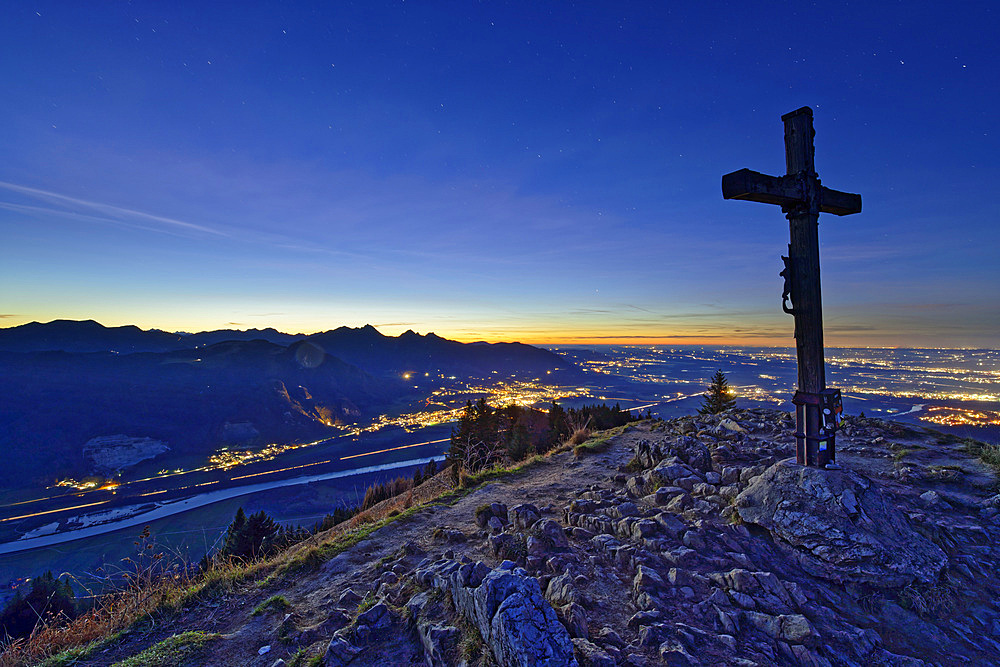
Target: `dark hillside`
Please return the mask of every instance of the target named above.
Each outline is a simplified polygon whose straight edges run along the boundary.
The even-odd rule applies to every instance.
[[[251,445],[323,435],[327,424],[353,420],[378,408],[407,391],[400,381],[376,378],[356,367],[300,343],[287,348],[263,341],[221,343],[197,350],[126,355],[106,353],[76,354],[55,351],[29,354],[0,353],[0,372],[5,380],[0,387],[0,445],[7,461],[0,473],[0,483],[7,485],[52,479],[61,474],[78,474],[88,465],[83,456],[83,445],[93,437],[122,434],[132,437],[148,437],[166,442],[174,455],[212,451],[232,437]]]
[[[59,351],[83,353],[90,352],[113,352],[121,354],[130,354],[140,352],[162,352],[195,348],[231,340],[263,340],[283,345],[287,345],[304,337],[277,332],[274,328],[242,330],[220,330],[191,334],[166,332],[154,329],[144,330],[132,325],[116,327],[106,327],[94,321],[55,320],[47,323],[34,322],[0,330],[0,351],[19,352]]]
[[[397,337],[385,336],[369,325],[361,328],[344,327],[311,336],[307,340],[319,346],[328,353],[376,374],[403,372],[433,372],[490,375],[494,370],[499,374],[543,374],[547,371],[570,368],[571,364],[557,354],[522,343],[462,343],[442,338],[432,333],[421,335],[409,330]]]

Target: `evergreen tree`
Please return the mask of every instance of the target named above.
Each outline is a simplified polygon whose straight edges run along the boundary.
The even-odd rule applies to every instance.
[[[566,412],[557,402],[553,400],[548,413],[548,429],[539,449],[539,453],[543,453],[561,442],[570,435]]]
[[[526,425],[522,420],[518,420],[512,429],[510,435],[507,445],[508,456],[514,461],[518,461],[526,457],[531,445],[530,436]]]
[[[313,526],[310,532],[317,533],[328,529],[352,517],[358,512],[357,508],[343,506],[335,508],[332,514],[328,514],[319,522]]]
[[[247,517],[242,507],[237,512],[232,523],[227,530],[221,554],[242,558],[255,557],[271,551],[280,545],[281,532],[280,527],[274,520],[263,511],[259,511]]]
[[[455,476],[462,469],[474,473],[496,462],[504,453],[505,434],[501,432],[499,411],[492,408],[486,403],[485,398],[481,398],[474,404],[469,401],[457,424],[452,431],[447,463],[454,466]]]
[[[12,638],[29,636],[40,621],[51,621],[57,619],[67,620],[76,617],[76,604],[75,595],[69,583],[55,578],[50,570],[31,580],[31,591],[23,597],[19,588],[14,597],[0,613],[0,638],[5,634]]]
[[[699,410],[699,414],[716,414],[731,409],[735,406],[736,400],[725,376],[720,369],[713,377],[709,386],[708,390],[703,397],[703,405]]]

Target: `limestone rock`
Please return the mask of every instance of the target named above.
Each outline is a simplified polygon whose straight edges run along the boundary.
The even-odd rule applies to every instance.
[[[572,578],[569,573],[565,573],[550,580],[545,593],[547,599],[555,605],[565,605],[576,601],[576,595],[575,586]]]
[[[588,623],[585,611],[579,604],[571,603],[562,610],[563,622],[571,638],[587,638],[589,633]]]
[[[577,654],[580,659],[580,663],[581,667],[615,667],[615,661],[608,653],[589,641],[585,638],[574,638],[572,641]]]
[[[477,602],[481,599],[495,599],[491,592],[491,586],[510,592],[497,608],[491,619],[487,641],[494,656],[501,665],[520,665],[557,666],[578,664],[573,655],[573,646],[565,629],[560,625],[552,608],[543,598],[536,580],[526,577],[494,571],[479,588],[486,588],[487,592],[484,596],[477,595]],[[481,607],[477,604],[477,612],[487,607]]]
[[[345,609],[357,608],[358,604],[365,598],[348,587],[339,597],[337,603],[337,607]]]
[[[655,494],[655,503],[658,505],[666,505],[670,500],[676,496],[684,493],[684,490],[675,486],[663,486],[656,489]]]
[[[426,582],[450,593],[457,611],[476,626],[497,662],[502,665],[578,666],[568,632],[560,623],[554,610],[542,595],[538,581],[507,560],[495,569],[489,569],[485,564],[442,559],[418,570],[415,575],[417,581]]]
[[[367,625],[371,630],[376,631],[389,626],[392,621],[392,617],[386,604],[382,603],[377,603],[357,617],[357,623]]]
[[[719,423],[717,427],[717,431],[721,431],[725,430],[730,432],[743,433],[747,431],[741,425],[734,420],[729,418],[724,418]]]
[[[337,667],[348,664],[362,649],[355,646],[342,637],[335,637],[330,642],[323,658],[323,665],[330,667]]]
[[[514,506],[508,510],[508,522],[512,524],[518,529],[525,529],[529,528],[540,519],[539,509],[534,505],[529,503],[525,503]]]
[[[658,573],[654,570],[645,566],[641,565],[637,568],[637,573],[633,580],[633,589],[636,594],[644,592],[649,593],[656,593],[660,591],[665,587],[665,583]]]
[[[904,586],[915,581],[926,583],[934,581],[948,561],[941,549],[915,531],[905,516],[890,501],[875,482],[849,470],[827,470],[797,465],[789,459],[775,464],[754,480],[736,499],[736,506],[743,521],[763,526],[776,538],[798,549],[803,565],[819,576],[838,582],[850,581],[863,582],[882,587]]]
[[[534,530],[538,533],[538,536],[548,550],[563,550],[569,548],[569,543],[562,526],[555,520],[547,518],[537,522],[534,526]]]
[[[452,663],[448,661],[448,656],[455,651],[462,633],[455,627],[450,625],[425,623],[418,626],[418,634],[424,650],[425,663],[431,667],[446,667]]]

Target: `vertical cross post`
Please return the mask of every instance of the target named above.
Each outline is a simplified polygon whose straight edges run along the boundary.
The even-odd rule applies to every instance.
[[[780,205],[789,222],[790,232],[789,254],[785,261],[786,290],[783,299],[790,293],[793,307],[782,309],[794,315],[798,388],[793,398],[796,409],[796,457],[799,464],[821,466],[835,463],[835,435],[842,410],[840,390],[826,388],[825,376],[818,229],[819,212],[826,212],[841,216],[861,212],[861,196],[823,187],[815,170],[813,112],[808,106],[782,116],[785,134],[786,175],[782,177],[774,177],[744,169],[723,176],[723,198],[747,200]]]
[[[803,194],[801,200],[781,206],[790,226],[789,262],[791,269],[791,292],[794,296],[794,314],[799,391],[817,393],[825,388],[825,375],[818,231],[819,207],[817,187],[818,179],[814,164],[814,133],[811,108],[806,107],[782,116],[785,131],[786,175],[800,182]]]

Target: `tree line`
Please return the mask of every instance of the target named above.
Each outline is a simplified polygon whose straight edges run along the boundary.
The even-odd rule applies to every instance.
[[[476,403],[469,401],[452,432],[447,460],[456,476],[461,472],[473,473],[498,463],[519,461],[534,454],[543,454],[574,436],[584,436],[592,430],[603,430],[620,426],[640,418],[621,408],[619,404],[610,407],[605,404],[585,405],[579,408],[565,409],[554,400],[547,412],[515,405],[494,409],[481,397]]]

